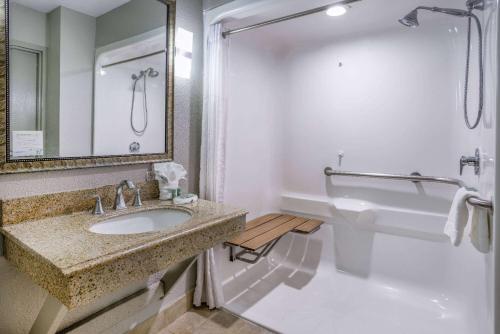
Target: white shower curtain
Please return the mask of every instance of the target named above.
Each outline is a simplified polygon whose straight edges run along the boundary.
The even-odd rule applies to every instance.
[[[222,36],[222,24],[211,25],[208,35],[208,39],[205,52],[204,91],[203,121],[201,155],[200,186],[200,194],[202,198],[222,203],[224,194],[225,159],[226,135],[227,103],[225,93],[225,78],[227,66],[228,42]],[[218,278],[214,250],[210,249],[199,255],[197,263],[197,278],[194,296],[194,305],[199,306],[206,301],[210,309],[220,307],[224,302],[221,283]]]

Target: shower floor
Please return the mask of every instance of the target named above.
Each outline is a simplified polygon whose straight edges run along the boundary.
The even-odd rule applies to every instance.
[[[250,267],[243,268],[231,278],[225,281],[224,288],[227,302],[225,308],[229,311],[277,332],[289,334],[297,333],[362,334],[367,333],[382,334],[440,334],[444,333],[467,334],[471,332],[466,322],[465,305],[456,299],[439,292],[400,282],[391,282],[386,278],[372,276],[368,279],[355,276],[338,271],[332,261],[317,259],[314,272],[307,267],[307,262],[311,261],[306,253],[302,259],[291,261],[302,265],[291,265],[289,259],[277,261],[271,256]]]

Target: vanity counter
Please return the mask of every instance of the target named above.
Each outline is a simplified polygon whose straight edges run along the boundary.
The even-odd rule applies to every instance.
[[[229,207],[225,205],[201,200],[193,204],[173,206],[171,203],[154,200],[145,202],[142,208],[132,208],[122,211],[109,211],[99,217],[87,212],[83,212],[3,226],[1,231],[5,236],[5,257],[16,265],[19,270],[29,275],[32,279],[70,309],[88,303],[111,291],[123,286],[128,282],[142,279],[168,268],[172,264],[199,253],[233,237],[244,229],[246,211]],[[91,226],[110,218],[149,210],[170,208],[187,211],[193,216],[186,222],[162,231],[123,235],[110,235],[98,234],[88,231]]]

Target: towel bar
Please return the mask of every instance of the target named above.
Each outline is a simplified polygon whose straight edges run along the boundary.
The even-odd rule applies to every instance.
[[[492,201],[485,200],[477,197],[470,197],[467,199],[467,203],[468,203],[471,205],[481,207],[493,211],[493,205]]]

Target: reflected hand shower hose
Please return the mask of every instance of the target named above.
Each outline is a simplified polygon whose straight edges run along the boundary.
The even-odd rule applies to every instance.
[[[400,20],[398,21],[405,26],[414,28],[419,26],[418,15],[418,10],[424,10],[446,14],[461,17],[466,17],[468,20],[467,45],[464,92],[464,117],[467,128],[474,129],[479,125],[483,113],[484,97],[484,75],[483,52],[483,35],[481,23],[479,19],[472,11],[474,9],[484,10],[483,0],[468,0],[466,3],[468,10],[448,8],[432,7],[420,6],[416,8]],[[478,40],[479,48],[478,52],[479,60],[479,97],[477,117],[473,124],[470,123],[468,112],[469,83],[470,69],[471,42],[472,19],[476,23],[478,34]]]
[[[141,136],[144,134],[148,126],[148,115],[147,92],[147,77],[153,78],[158,76],[159,72],[150,67],[144,71],[140,71],[139,76],[135,74],[132,75],[132,80],[134,80],[133,87],[132,100],[130,118],[130,124],[133,131],[136,135]],[[142,130],[135,127],[134,120],[134,113],[135,95],[137,83],[142,77],[143,81],[143,114],[144,124]]]

